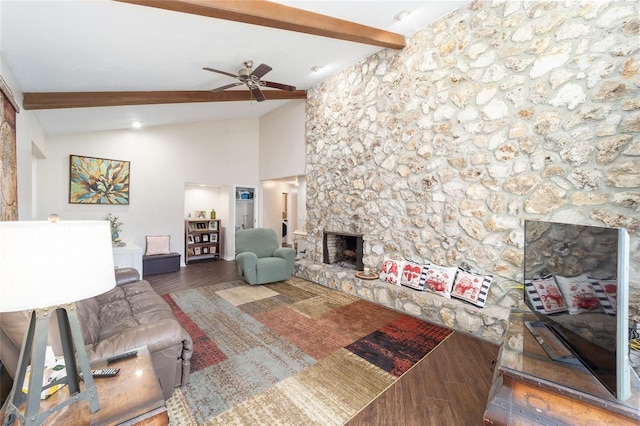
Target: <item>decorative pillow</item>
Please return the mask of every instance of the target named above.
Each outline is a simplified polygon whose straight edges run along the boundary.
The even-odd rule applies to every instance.
[[[556,281],[552,274],[541,278],[525,281],[525,289],[529,299],[535,309],[540,312],[548,314],[567,311],[568,308]]]
[[[599,301],[595,291],[586,274],[573,277],[568,277],[556,276],[556,280],[568,306],[569,314],[574,315],[587,312],[600,311]]]
[[[438,294],[447,298],[451,298],[451,291],[455,278],[457,267],[446,267],[434,264],[430,264],[427,272],[424,278],[423,287],[426,290]]]
[[[419,264],[413,262],[407,261],[404,267],[401,279],[401,285],[413,288],[419,290],[424,290],[424,286],[425,278],[427,272],[429,268],[429,264],[425,265]]]
[[[164,236],[146,236],[146,255],[170,254],[170,235]]]
[[[396,285],[401,286],[401,277],[403,272],[404,266],[406,262],[402,261],[385,258],[382,265],[380,275],[380,280]]]
[[[589,278],[600,303],[605,313],[612,315],[615,315],[617,310],[617,281],[612,279],[603,279],[605,280]]]
[[[492,279],[492,275],[486,275],[474,274],[459,267],[456,274],[453,289],[451,293],[452,297],[454,297],[468,302],[479,307],[484,307],[487,299],[489,289]]]

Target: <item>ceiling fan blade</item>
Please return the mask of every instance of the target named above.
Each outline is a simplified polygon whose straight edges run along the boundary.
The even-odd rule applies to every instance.
[[[266,98],[260,89],[257,85],[250,88],[251,92],[255,99],[259,102],[265,101]]]
[[[295,86],[288,85],[279,83],[267,81],[262,81],[263,84],[264,82],[264,86],[272,88],[280,89],[281,90],[293,91],[297,90]]]
[[[239,77],[235,74],[234,74],[219,70],[208,67],[203,67],[203,69],[209,71],[226,75],[234,78],[238,78]]]
[[[235,83],[234,83],[219,87],[211,90],[213,92],[217,92],[226,90],[226,89],[242,85],[245,83],[239,82]]]
[[[271,67],[267,65],[262,63],[250,73],[259,79],[267,73],[271,71],[272,69]]]

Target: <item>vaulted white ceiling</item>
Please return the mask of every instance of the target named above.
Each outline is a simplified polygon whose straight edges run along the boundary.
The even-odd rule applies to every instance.
[[[265,80],[292,85],[304,91],[384,47],[349,41],[128,3],[107,0],[35,1],[1,0],[0,5],[0,52],[17,80],[20,92],[204,91],[235,82],[231,77],[204,71],[203,66],[236,73],[247,59],[270,65],[274,69],[264,76]],[[36,110],[35,112],[47,135],[128,128],[134,120],[145,126],[212,120],[222,120],[258,117],[290,101],[286,100],[269,100],[264,102],[248,101],[187,103]],[[314,12],[407,36],[468,2],[464,1],[309,1],[276,1],[283,5]],[[399,22],[393,18],[404,10],[412,13]],[[318,72],[311,71],[316,66],[322,67]]]

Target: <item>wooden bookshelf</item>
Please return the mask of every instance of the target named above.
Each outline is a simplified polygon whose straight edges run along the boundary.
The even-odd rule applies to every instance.
[[[185,263],[187,264],[192,261],[220,258],[221,226],[221,219],[202,219],[192,220],[190,219],[185,221]]]

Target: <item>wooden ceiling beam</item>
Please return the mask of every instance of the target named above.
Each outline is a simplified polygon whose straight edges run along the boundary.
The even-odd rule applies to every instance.
[[[239,22],[337,39],[400,50],[406,46],[406,41],[403,35],[364,25],[264,0],[223,1],[215,0],[115,0],[121,2],[164,9],[202,16]]]
[[[250,91],[240,90],[222,91],[224,92],[200,91],[146,91],[112,92],[28,92],[23,94],[23,109],[28,110],[99,107],[116,106],[143,105],[183,103],[242,101],[254,100]],[[302,90],[291,91],[271,90],[262,90],[267,100],[277,100],[306,99],[306,91]]]

